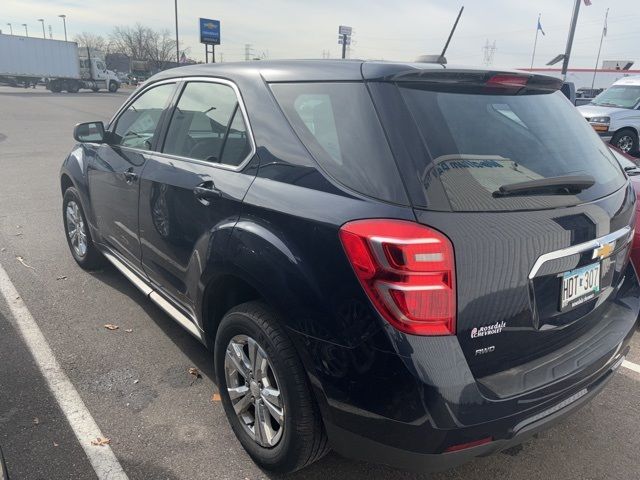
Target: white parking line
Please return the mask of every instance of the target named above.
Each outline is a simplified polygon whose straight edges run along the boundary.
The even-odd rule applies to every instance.
[[[640,365],[625,360],[624,362],[623,360],[622,366],[633,371],[637,373],[640,373]]]
[[[70,425],[75,435],[86,454],[99,480],[129,480],[109,445],[93,446],[90,442],[103,435],[75,388],[60,366],[45,338],[6,272],[0,264],[0,293],[6,301],[12,314],[8,319],[19,333],[27,346],[47,384]]]

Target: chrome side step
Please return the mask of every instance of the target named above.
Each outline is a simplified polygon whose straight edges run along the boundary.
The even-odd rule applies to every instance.
[[[135,286],[146,296],[151,300],[168,315],[178,323],[197,339],[204,343],[205,339],[202,331],[192,319],[182,313],[161,295],[147,284],[144,280],[111,252],[103,250],[102,252],[105,257],[111,263]]]

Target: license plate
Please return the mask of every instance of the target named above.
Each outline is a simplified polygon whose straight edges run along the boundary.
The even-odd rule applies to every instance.
[[[560,290],[560,310],[563,311],[574,308],[596,297],[600,290],[600,262],[593,264],[570,271],[563,274]]]

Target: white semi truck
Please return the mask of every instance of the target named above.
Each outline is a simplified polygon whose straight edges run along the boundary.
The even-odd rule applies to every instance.
[[[93,51],[83,48],[79,50],[78,45],[74,42],[70,42],[13,35],[0,34],[0,83],[19,86],[25,86],[34,85],[44,80],[48,89],[53,92],[66,91],[70,93],[75,93],[82,89],[89,89],[95,92],[105,89],[111,92],[116,92],[120,86],[120,81],[115,73],[107,69],[103,60]]]

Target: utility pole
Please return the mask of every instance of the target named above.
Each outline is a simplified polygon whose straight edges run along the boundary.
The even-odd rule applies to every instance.
[[[37,20],[40,22],[41,22],[43,34],[43,38],[46,39],[46,36],[44,23],[44,19],[41,18]]]
[[[178,29],[178,9],[177,0],[174,0],[175,14],[175,20],[176,42],[176,65],[179,66],[180,62],[179,44]]]
[[[28,36],[28,31],[27,24],[22,24],[23,27],[24,25],[25,30],[25,34],[27,38]]]
[[[252,44],[245,44],[245,61],[249,61],[251,60],[252,52]]]
[[[604,37],[607,35],[607,23],[609,8],[607,8],[605,15],[604,23],[600,41],[600,43],[598,52],[592,80],[591,89],[593,90],[599,62]]]
[[[10,31],[10,35],[13,35],[12,25],[11,23],[7,23],[8,27],[9,25]]]
[[[65,42],[67,41],[67,37],[66,20],[66,15],[62,14],[63,15],[58,15],[58,17],[62,18],[63,22],[64,30],[64,34]]]
[[[52,27],[49,23],[48,27],[49,33],[49,39],[53,39],[52,32]]]
[[[562,72],[563,80],[566,80],[566,77],[574,38],[581,2],[584,0],[575,0],[575,3],[573,11],[569,34],[567,41],[565,52],[563,60]]]

